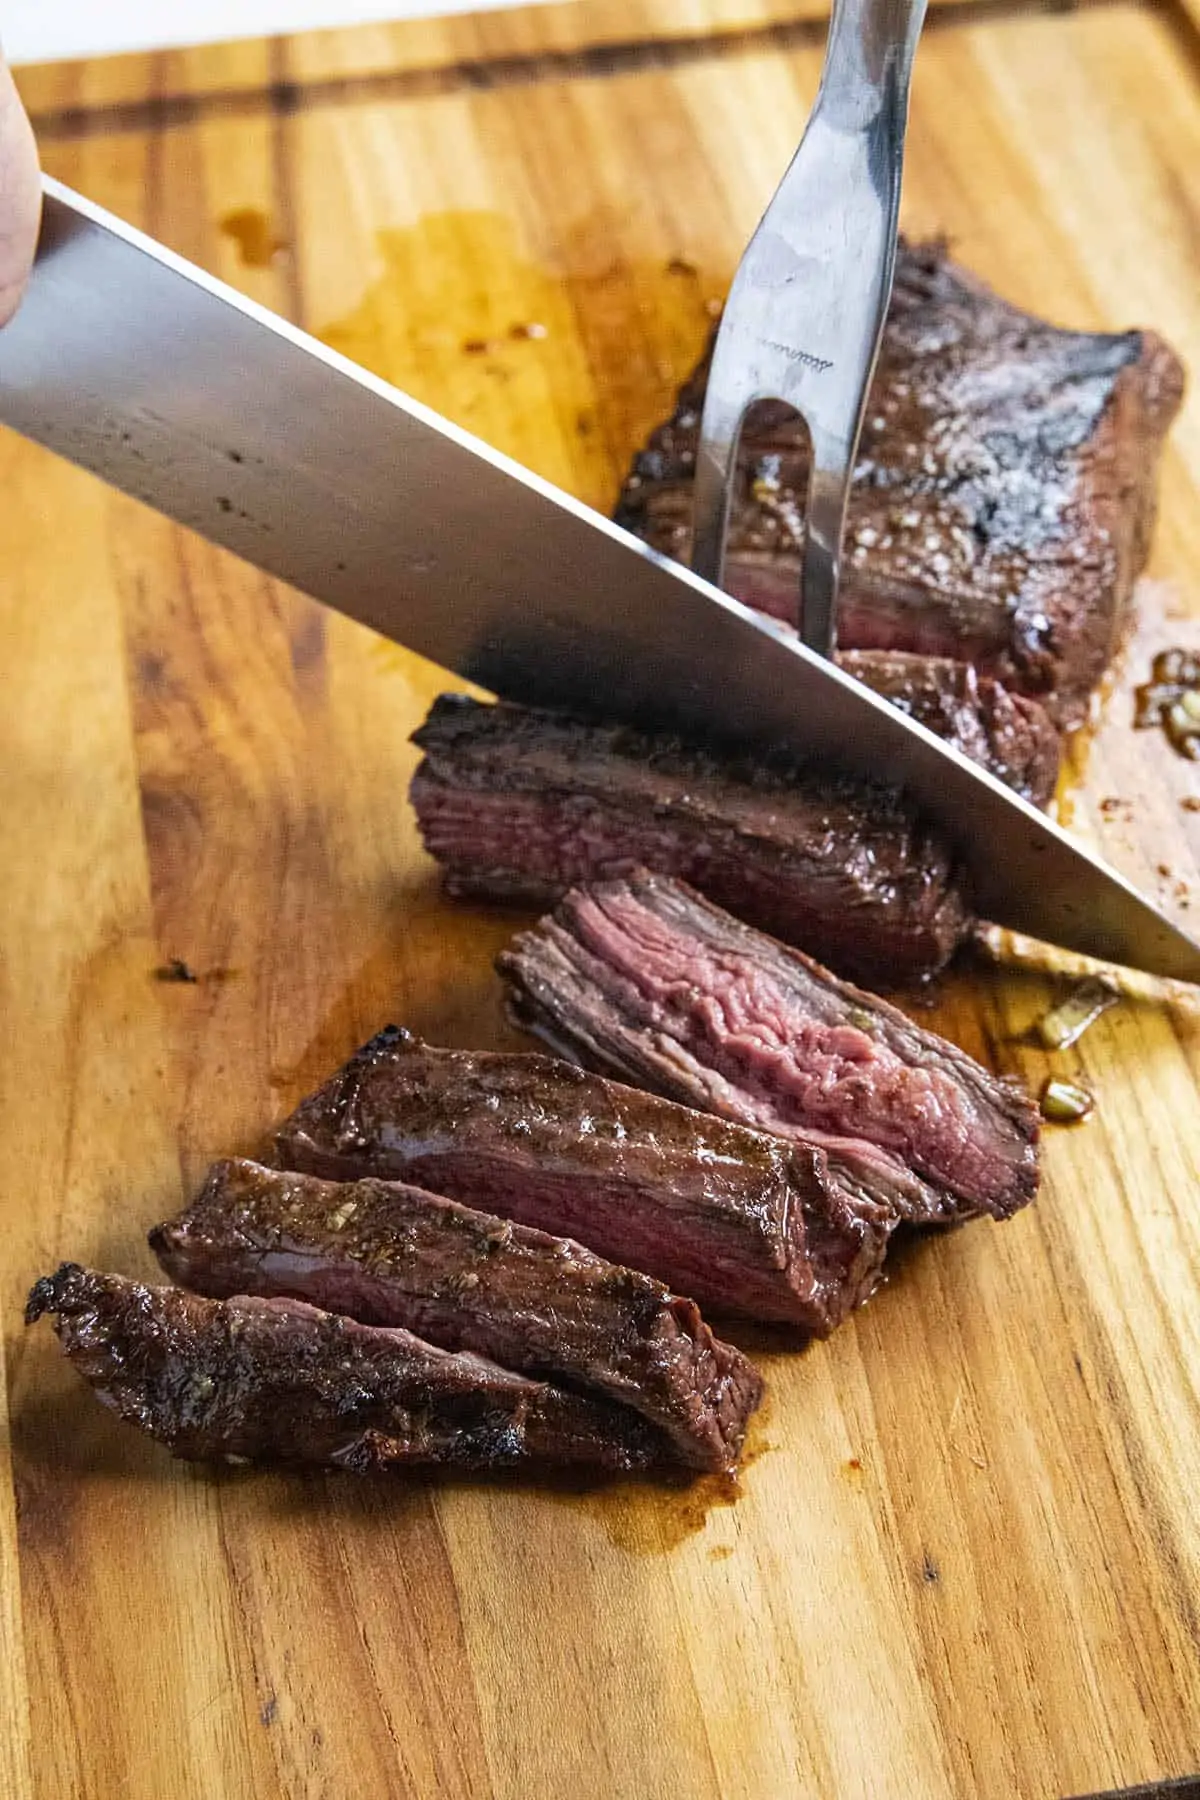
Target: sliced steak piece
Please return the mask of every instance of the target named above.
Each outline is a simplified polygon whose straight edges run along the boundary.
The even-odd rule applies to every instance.
[[[298,1301],[239,1297],[221,1302],[67,1264],[35,1285],[28,1300],[26,1322],[51,1312],[67,1357],[103,1403],[187,1460],[260,1460],[327,1465],[359,1470],[444,1466],[466,1471],[503,1471],[556,1466],[615,1473],[648,1469],[666,1461],[668,1448],[660,1434],[627,1409],[528,1379],[474,1354],[439,1351],[406,1331],[365,1326]]]
[[[720,1310],[799,1326],[806,1332],[823,1336],[873,1290],[896,1214],[858,1178],[835,1178],[821,1149],[789,1144],[608,1081],[547,1057],[431,1049],[406,1032],[389,1027],[301,1105],[275,1136],[276,1155],[285,1166],[335,1178],[401,1178],[534,1228],[568,1237]]]
[[[652,1278],[607,1261],[568,1239],[547,1235],[405,1184],[367,1179],[343,1184],[236,1160],[215,1164],[192,1207],[150,1233],[150,1242],[167,1273],[192,1289],[220,1298],[240,1294],[296,1297],[374,1325],[405,1327],[447,1350],[476,1352],[524,1373],[557,1378],[631,1407],[669,1435],[682,1462],[699,1469],[730,1472],[736,1464],[750,1416],[762,1397],[762,1380],[746,1356],[713,1336],[692,1301],[676,1296]]]
[[[513,987],[515,1017],[593,1066],[770,1132],[825,1144],[831,1168],[846,1164],[864,1179],[894,1174],[896,1204],[915,1223],[945,1222],[983,1213],[1005,1218],[1033,1197],[1038,1181],[1036,1108],[1016,1083],[993,1077],[963,1051],[913,1023],[897,1009],[837,979],[811,959],[751,930],[677,882],[644,873],[569,893],[552,916],[518,937],[497,965]]]
[[[848,651],[837,657],[841,667],[1038,806],[1045,806],[1055,793],[1060,763],[1060,738],[1045,708],[1034,699],[1009,692],[1000,682],[978,675],[969,663],[896,651]]]
[[[1144,564],[1153,525],[1159,452],[1182,395],[1183,369],[1172,351],[1152,333],[1095,334],[1060,330],[1009,305],[951,263],[937,245],[900,248],[889,316],[868,406],[849,508],[837,635],[843,649],[899,649],[967,661],[1028,693],[1045,693],[1058,725],[1077,722],[1115,649],[1134,580]],[[796,616],[808,463],[807,435],[788,409],[772,403],[755,408],[743,434],[727,550],[726,585],[744,601],[788,621]],[[690,554],[691,487],[708,352],[680,393],[675,413],[635,459],[618,507],[617,520],[663,552],[684,559]]]
[[[926,977],[945,963],[971,925],[947,848],[920,825],[893,790],[872,790],[810,771],[723,760],[674,740],[507,704],[490,705],[450,694],[439,698],[413,740],[426,752],[410,791],[427,850],[444,865],[450,892],[508,898],[544,907],[573,884],[646,866],[690,881],[722,906],[854,975],[896,983]]]

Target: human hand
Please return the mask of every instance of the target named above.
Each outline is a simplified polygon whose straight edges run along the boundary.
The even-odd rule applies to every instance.
[[[5,323],[16,309],[32,264],[40,218],[41,194],[38,159],[32,130],[6,62],[0,53],[0,324]]]

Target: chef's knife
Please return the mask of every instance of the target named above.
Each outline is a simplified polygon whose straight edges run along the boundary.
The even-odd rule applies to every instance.
[[[1061,946],[1163,975],[1200,982],[1200,949],[1131,886],[1009,789],[797,641],[513,462],[59,184],[46,180],[41,249],[19,314],[0,334],[0,420],[273,575],[472,681],[506,697],[684,731],[738,746],[784,748],[871,780],[900,783],[956,846],[983,917]]]

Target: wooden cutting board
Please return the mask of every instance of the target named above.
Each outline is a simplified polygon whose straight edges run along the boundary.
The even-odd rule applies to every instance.
[[[408,1796],[670,1800],[1072,1795],[1200,1769],[1200,1094],[1200,1001],[1144,983],[1054,1067],[1098,1092],[1091,1122],[1047,1134],[1043,1198],[1025,1216],[929,1242],[829,1345],[765,1358],[772,1395],[737,1504],[628,1487],[603,1496],[189,1470],[115,1422],[65,1369],[48,1330],[20,1326],[25,1289],[63,1256],[150,1275],[144,1230],[189,1194],[211,1156],[250,1148],[297,1097],[387,1019],[451,1044],[506,1044],[491,961],[513,921],[442,900],[406,804],[411,732],[444,677],[5,435],[1,753],[8,830],[0,904],[5,1361],[9,1430],[0,1488],[0,1793],[19,1797]],[[610,506],[630,451],[665,410],[801,127],[818,73],[822,28],[771,2],[612,0],[589,10],[564,7],[24,74],[48,168],[597,505]],[[1200,38],[1181,10],[1117,5],[1063,13],[948,6],[933,20],[918,62],[906,203],[910,231],[949,233],[961,258],[1019,302],[1081,327],[1153,323],[1200,367]],[[1200,396],[1173,432],[1145,621],[1089,757],[1073,823],[1187,917],[1200,854],[1200,773],[1130,726],[1131,689],[1156,644],[1200,642]],[[1040,1084],[1052,1062],[1022,1039],[1053,988],[1044,966],[1030,956],[947,979],[928,1018],[977,1055]],[[170,957],[186,959],[195,984],[155,978]]]

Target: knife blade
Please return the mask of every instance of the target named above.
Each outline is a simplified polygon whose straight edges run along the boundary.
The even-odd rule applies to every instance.
[[[508,699],[585,711],[744,748],[786,749],[869,780],[900,784],[956,848],[981,916],[1054,945],[1170,977],[1200,982],[1200,948],[1130,884],[995,778],[776,627],[496,451],[60,184],[46,178],[42,237],[31,282],[18,316],[0,333],[0,421],[265,571],[454,672]]]

